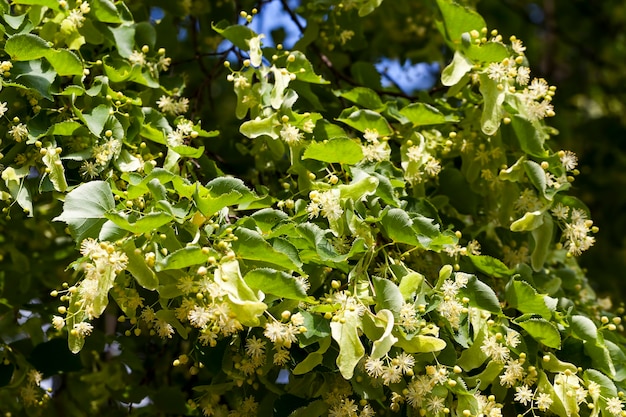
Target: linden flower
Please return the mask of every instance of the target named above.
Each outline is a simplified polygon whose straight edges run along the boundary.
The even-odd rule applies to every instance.
[[[297,127],[290,125],[292,124],[286,123],[282,128],[280,132],[280,136],[283,141],[290,145],[295,145],[303,139],[303,135]]]
[[[545,393],[540,393],[537,398],[536,400],[536,404],[537,408],[541,411],[545,411],[548,410],[551,405],[552,405],[553,401],[549,394]]]
[[[375,358],[368,357],[365,362],[365,370],[372,378],[376,378],[382,375],[385,367],[384,362],[379,358],[373,359]]]
[[[514,400],[522,404],[523,405],[527,405],[532,402],[532,401],[534,394],[532,390],[530,390],[528,386],[524,385],[523,386],[519,387],[521,386],[516,387],[516,393],[514,397]]]
[[[144,53],[140,51],[134,50],[128,58],[128,59],[133,65],[137,65],[142,66],[146,64],[146,57]]]
[[[8,110],[7,102],[3,102],[1,103],[0,104],[0,117],[4,116],[5,114]]]
[[[87,336],[92,333],[93,327],[90,323],[86,322],[82,322],[74,324],[73,329],[78,337],[83,337]]]
[[[245,350],[248,355],[254,358],[259,357],[265,354],[266,342],[261,339],[256,338],[256,336],[252,336],[252,337],[247,339],[246,342]]]
[[[606,410],[610,413],[617,417],[621,415],[623,410],[622,409],[622,403],[619,397],[613,397],[609,398],[606,402]]]
[[[189,321],[192,325],[196,327],[201,328],[205,327],[211,320],[212,316],[209,310],[200,306],[196,306],[189,312],[188,317]]]
[[[11,128],[8,132],[13,138],[16,142],[20,142],[28,137],[28,133],[29,133],[28,129],[26,125],[22,123],[19,123]]]
[[[63,317],[57,316],[53,316],[52,323],[55,329],[57,330],[61,330],[65,325],[65,319],[64,321]]]

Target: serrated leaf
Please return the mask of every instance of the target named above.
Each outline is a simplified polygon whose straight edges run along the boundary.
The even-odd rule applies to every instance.
[[[30,61],[44,57],[49,52],[51,48],[45,40],[34,34],[27,33],[25,34],[17,34],[10,37],[5,44],[5,51],[10,55],[12,60],[17,61]]]
[[[53,219],[53,221],[62,221],[68,224],[71,233],[75,240],[79,242],[88,237],[97,237],[103,225],[107,220],[104,214],[114,209],[115,203],[110,186],[105,181],[92,181],[82,184],[67,194],[63,206],[63,212],[58,216]]]
[[[376,301],[378,310],[387,310],[393,312],[395,316],[399,316],[400,309],[404,303],[404,298],[397,285],[385,278],[373,276],[372,281],[374,285],[375,297],[374,297]]]
[[[533,125],[530,121],[519,115],[513,115],[511,118],[511,124],[519,143],[521,149],[528,154],[538,157],[543,157],[547,154],[544,148],[545,135]]]
[[[380,136],[392,135],[393,131],[385,118],[377,112],[366,109],[356,109],[354,106],[343,111],[337,119],[338,120],[348,125],[361,132],[363,132],[367,129],[376,130]]]
[[[271,294],[286,299],[303,301],[308,299],[306,290],[300,282],[293,276],[284,272],[269,268],[260,268],[249,271],[244,277],[244,281],[251,287],[262,291],[267,294]]]
[[[210,26],[219,34],[226,39],[233,43],[236,47],[245,51],[249,49],[248,41],[258,35],[247,26],[239,25],[229,25],[228,21],[224,20]]]
[[[497,314],[502,312],[499,299],[491,287],[481,281],[475,275],[469,275],[468,281],[465,287],[460,289],[459,293],[469,298],[469,306],[476,307]]]
[[[287,255],[274,249],[260,234],[252,230],[244,228],[237,228],[234,235],[239,239],[233,243],[233,249],[239,258],[251,260],[277,266],[284,269],[294,271],[301,271],[300,267],[293,262],[291,258]]]
[[[523,313],[535,314],[539,314],[545,319],[549,320],[552,316],[553,311],[548,306],[545,301],[545,296],[537,293],[537,292],[531,285],[524,281],[513,280],[507,284],[505,295],[506,299],[510,306],[517,309]]]
[[[309,83],[320,84],[328,84],[329,82],[325,80],[320,76],[316,74],[312,65],[303,53],[297,50],[290,51],[290,56],[294,57],[293,61],[288,61],[286,67],[289,72],[296,75],[297,80]]]
[[[373,90],[369,88],[365,87],[356,87],[352,89],[341,93],[340,92],[340,96],[360,106],[373,110],[377,110],[383,108],[383,103],[378,94]]]
[[[196,265],[201,265],[206,263],[209,256],[216,256],[217,252],[213,249],[209,248],[206,250],[197,246],[187,246],[171,253],[156,262],[155,268],[157,271],[181,269]]]
[[[127,215],[115,212],[105,213],[105,217],[115,223],[118,227],[131,232],[137,235],[149,232],[157,229],[173,220],[173,216],[169,213],[161,212],[148,213],[136,219],[132,219]]]
[[[74,53],[68,50],[62,49],[52,50],[51,48],[45,55],[45,57],[60,76],[79,75],[83,75],[83,64],[79,57]]]
[[[546,173],[540,165],[533,161],[526,160],[524,163],[524,167],[527,175],[530,181],[535,187],[541,195],[547,198],[546,193],[547,182],[546,177]]]
[[[363,152],[360,144],[346,137],[339,137],[322,142],[312,142],[306,149],[302,157],[304,159],[312,159],[329,163],[355,164],[359,162],[363,159]]]
[[[118,11],[114,3],[110,0],[97,0],[99,1],[90,2],[91,12],[96,18],[98,20],[105,23],[114,23],[112,24],[122,23],[122,20]]]
[[[330,336],[324,338],[319,341],[319,348],[317,351],[309,353],[305,359],[301,362],[297,364],[295,368],[291,371],[295,375],[302,375],[312,371],[314,368],[322,363],[324,355],[328,349],[331,345],[332,340]]]
[[[454,117],[450,117],[443,114],[436,108],[426,103],[411,103],[400,110],[400,114],[407,118],[412,123],[413,127],[432,125],[455,122],[459,120]]]
[[[460,43],[461,36],[465,33],[475,30],[480,32],[483,27],[487,27],[485,21],[477,12],[450,0],[437,0],[437,4],[441,12],[443,18],[443,22],[448,39],[454,43]]]
[[[595,343],[598,337],[598,330],[596,326],[592,320],[585,316],[581,315],[573,315],[570,320],[570,327],[575,337],[579,338],[586,341]]]
[[[556,326],[550,322],[542,318],[526,318],[523,316],[514,321],[537,341],[544,344],[545,346],[560,350],[561,344],[561,339],[560,334]]]
[[[475,267],[482,272],[490,276],[498,278],[502,278],[510,276],[513,272],[503,262],[496,258],[486,255],[482,255],[478,256],[474,255],[470,255],[469,257]]]

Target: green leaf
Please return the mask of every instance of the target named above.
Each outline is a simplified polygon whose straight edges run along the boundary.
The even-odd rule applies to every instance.
[[[155,267],[156,271],[171,270],[181,269],[196,265],[201,265],[206,263],[209,256],[216,256],[217,252],[213,248],[204,249],[197,246],[187,246],[177,250],[169,254],[165,257],[157,261]]]
[[[5,44],[5,51],[10,55],[12,60],[19,61],[28,61],[38,59],[47,55],[51,48],[45,40],[33,34],[28,33],[26,34],[17,34],[10,37]]]
[[[149,290],[154,290],[158,287],[159,283],[158,279],[153,270],[148,267],[141,251],[137,254],[134,240],[129,240],[123,247],[124,252],[128,258],[128,264],[126,270],[131,273],[138,283],[143,287]]]
[[[344,322],[330,322],[332,338],[339,344],[339,354],[336,360],[336,363],[340,372],[344,379],[350,380],[354,374],[354,369],[365,354],[365,350],[359,337],[358,329],[360,318],[355,314],[346,314]]]
[[[117,212],[110,212],[105,214],[105,217],[115,223],[118,227],[131,232],[137,235],[149,232],[155,230],[164,225],[169,223],[173,220],[173,216],[170,213],[160,212],[149,213],[136,219],[131,219],[131,217]]]
[[[294,263],[294,261],[287,255],[274,249],[260,234],[252,230],[244,228],[239,228],[234,232],[238,239],[233,244],[233,249],[239,258],[245,259],[278,266],[284,269],[294,271],[301,271],[300,266]]]
[[[88,237],[97,237],[103,225],[106,221],[105,214],[114,209],[115,203],[110,186],[105,181],[93,181],[82,184],[67,194],[63,206],[63,212],[58,216],[53,219],[53,221],[62,221],[68,224],[71,233],[74,239],[79,242]]]
[[[503,262],[496,258],[490,256],[484,255],[477,256],[473,255],[468,255],[473,265],[479,270],[487,275],[498,278],[502,278],[510,276],[513,272]]]
[[[52,50],[51,48],[45,55],[45,57],[60,76],[79,75],[83,75],[83,64],[80,58],[74,53],[68,50],[64,49]]]
[[[269,268],[260,268],[249,271],[244,277],[245,282],[251,287],[262,291],[267,294],[271,294],[278,297],[287,299],[304,301],[308,299],[305,287],[293,276],[284,272]]]
[[[104,127],[108,120],[112,109],[108,105],[102,104],[92,109],[91,114],[82,114],[85,123],[89,129],[96,137],[100,137],[104,128]]]
[[[540,157],[545,157],[547,153],[544,148],[544,143],[546,135],[542,133],[542,131],[538,129],[527,119],[519,115],[513,115],[511,118],[511,125],[514,131],[520,146],[523,151],[533,156]]]
[[[83,125],[75,121],[69,120],[53,124],[42,136],[47,135],[52,135],[69,136],[73,135],[75,131],[83,126]]]
[[[313,66],[303,53],[297,50],[290,51],[290,56],[294,57],[293,61],[289,60],[286,65],[286,69],[291,73],[296,75],[296,80],[304,82],[318,84],[326,84],[330,83],[314,72]]]
[[[96,18],[98,20],[105,23],[111,23],[115,24],[122,23],[122,20],[118,11],[114,3],[110,0],[99,0],[90,2],[90,6],[92,9],[90,14],[93,14]]]
[[[480,329],[473,342],[471,346],[467,349],[463,350],[457,362],[457,364],[466,371],[470,371],[479,367],[483,364],[488,357],[481,348],[482,345],[485,338],[485,331],[482,329]]]
[[[317,351],[309,353],[305,359],[296,365],[296,367],[291,371],[295,375],[302,375],[312,371],[316,367],[321,364],[324,358],[324,353],[327,351],[331,344],[331,337],[327,337],[320,340],[319,347]]]
[[[432,125],[454,122],[458,121],[457,118],[444,115],[437,108],[425,103],[411,103],[400,110],[400,114],[404,116],[412,123],[413,127]]]
[[[363,132],[367,129],[376,130],[380,136],[385,136],[394,133],[389,124],[384,117],[375,111],[364,109],[360,110],[352,107],[343,111],[337,119],[338,120],[348,125],[361,132]]]
[[[363,154],[361,146],[357,142],[346,137],[340,137],[321,142],[312,142],[306,149],[302,157],[304,159],[312,159],[329,163],[355,164],[359,162],[363,159]]]
[[[504,44],[496,42],[486,42],[488,43],[477,45],[473,44],[468,48],[464,48],[464,52],[467,57],[468,58],[474,61],[482,62],[486,63],[499,62],[510,56],[510,52]]]
[[[480,32],[482,28],[487,26],[484,19],[475,11],[460,5],[451,0],[436,0],[442,15],[445,32],[449,40],[456,44],[460,43],[463,34],[475,30]]]
[[[366,0],[360,4],[358,12],[359,17],[363,17],[373,12],[375,9],[381,5],[383,0]]]
[[[491,287],[481,281],[474,275],[468,275],[468,281],[465,287],[460,289],[460,293],[469,298],[469,306],[476,307],[497,314],[502,312],[499,299]],[[455,273],[460,275],[460,272]]]
[[[546,181],[546,173],[540,165],[533,161],[526,160],[524,163],[524,168],[528,177],[530,181],[535,187],[541,195],[547,198],[546,193],[547,182]]]
[[[550,322],[542,318],[538,318],[522,316],[515,320],[515,323],[524,329],[532,337],[537,341],[544,344],[545,346],[560,350],[561,344],[561,339],[560,334],[556,326]]]
[[[400,310],[404,302],[404,298],[397,285],[385,278],[374,276],[372,278],[375,294],[374,298],[376,301],[378,310],[387,310],[392,312],[398,318]]]
[[[131,55],[133,51],[135,46],[135,42],[134,38],[135,34],[135,30],[134,26],[127,24],[122,24],[116,27],[112,26],[106,26],[113,36],[115,40],[116,50],[122,58],[127,58]]]
[[[541,315],[544,319],[549,320],[552,316],[554,309],[549,307],[545,300],[547,296],[538,294],[536,290],[531,285],[524,281],[516,280],[512,280],[507,284],[505,293],[506,300],[510,306],[518,310],[523,313],[536,314]]]
[[[373,110],[377,110],[383,108],[383,103],[378,94],[374,90],[364,87],[356,87],[352,89],[345,92],[340,93],[340,96],[362,107]]]
[[[598,338],[598,330],[596,326],[592,320],[585,316],[581,315],[573,315],[570,319],[570,328],[574,336],[585,341],[595,343]]]
[[[614,383],[605,375],[597,370],[593,369],[586,369],[583,374],[583,378],[587,384],[591,381],[596,382],[600,387],[600,395],[606,398],[616,397],[618,393]]]
[[[257,36],[257,34],[247,26],[239,25],[229,25],[228,21],[224,20],[211,25],[214,30],[223,37],[233,43],[236,47],[245,51],[249,50],[249,45],[247,41]]]
[[[443,69],[441,76],[441,80],[443,85],[449,87],[457,84],[473,67],[472,62],[466,58],[463,54],[458,51],[455,51],[453,59],[451,63]]]

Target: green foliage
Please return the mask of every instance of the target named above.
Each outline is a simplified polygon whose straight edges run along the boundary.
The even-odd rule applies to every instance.
[[[165,16],[156,22],[145,10],[149,2],[20,1],[4,5],[0,100],[2,169],[0,195],[3,206],[0,287],[0,402],[13,415],[127,415],[257,415],[269,416],[482,415],[553,413],[557,415],[621,415],[626,356],[619,314],[602,310],[575,257],[593,245],[595,229],[584,204],[567,194],[577,161],[572,152],[552,148],[554,132],[543,119],[553,116],[554,89],[543,79],[532,78],[521,41],[489,32],[477,11],[449,0],[418,2],[303,2],[297,12],[307,21],[294,51],[262,46],[266,36],[234,21],[232,2],[155,2]],[[417,58],[445,63],[440,85],[415,97],[393,88],[382,88],[369,63],[401,44],[402,29],[382,30],[390,15],[414,16],[426,34],[414,33],[425,49]],[[233,42],[230,52],[214,51],[222,38]],[[41,387],[43,377],[58,381],[51,393]],[[41,351],[49,351],[57,362],[46,364]],[[360,49],[355,39],[371,42],[372,48]],[[232,50],[240,59],[225,61]]]

